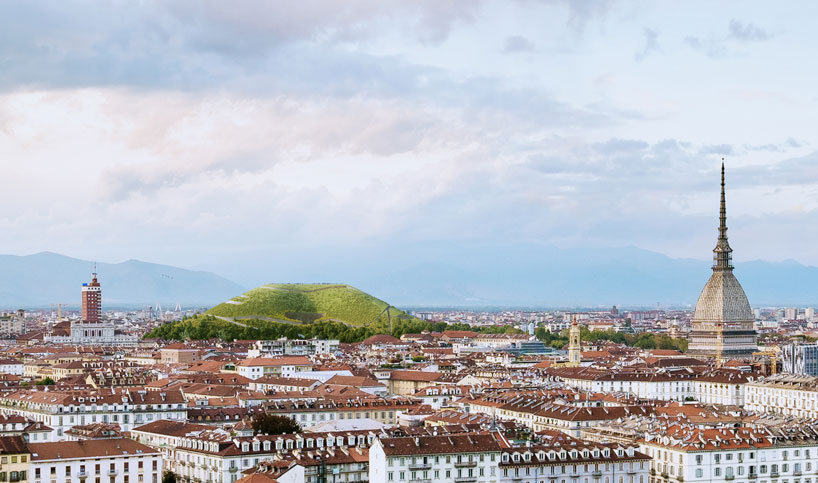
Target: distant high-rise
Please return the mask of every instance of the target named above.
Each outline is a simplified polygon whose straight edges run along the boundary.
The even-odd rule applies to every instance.
[[[796,340],[789,344],[781,346],[782,360],[782,372],[798,375],[807,376],[818,376],[818,345],[814,344],[799,344]]]
[[[722,163],[719,236],[714,251],[713,273],[703,289],[697,302],[693,316],[689,347],[689,354],[697,356],[716,357],[720,359],[747,357],[757,350],[757,336],[754,326],[754,316],[744,290],[733,273],[732,252],[727,236],[725,190],[724,165]]]
[[[81,316],[83,321],[90,322],[100,322],[101,318],[101,286],[97,279],[97,272],[92,272],[92,281],[89,283],[83,283],[82,287],[81,302]]]

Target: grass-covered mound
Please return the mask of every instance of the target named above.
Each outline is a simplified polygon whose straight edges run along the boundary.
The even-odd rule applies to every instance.
[[[309,323],[325,321],[333,321],[356,327],[365,327],[385,324],[388,328],[388,319],[386,309],[390,304],[346,284],[267,284],[251,290],[216,306],[205,313],[241,321],[249,319],[256,319],[287,323]],[[391,306],[388,311],[393,321],[414,319],[402,311]]]

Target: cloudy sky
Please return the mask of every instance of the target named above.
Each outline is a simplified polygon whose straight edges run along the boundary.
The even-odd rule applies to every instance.
[[[520,240],[560,246],[637,246],[677,257],[708,258],[716,237],[719,162],[727,158],[731,239],[737,259],[795,260],[818,265],[815,225],[818,220],[818,78],[814,21],[818,4],[757,2],[668,4],[655,2],[417,0],[179,1],[20,1],[0,3],[0,253],[25,254],[48,250],[82,258],[114,262],[131,258],[218,271],[248,284],[257,281],[241,274],[265,264],[309,265],[309,251],[429,243],[462,245]]]

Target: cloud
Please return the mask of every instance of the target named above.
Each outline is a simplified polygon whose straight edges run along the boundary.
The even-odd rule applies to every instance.
[[[641,49],[637,51],[634,57],[637,62],[640,62],[646,58],[650,54],[661,50],[658,43],[658,33],[652,29],[646,28],[644,31],[645,42]]]
[[[701,51],[712,57],[717,58],[735,55],[736,51],[735,48],[737,43],[742,45],[772,39],[773,35],[750,22],[745,23],[732,19],[729,23],[728,28],[728,32],[726,36],[712,34],[705,38],[697,36],[688,36],[684,39],[684,43],[695,50]]]
[[[417,2],[354,0],[339,3],[328,0],[283,1],[266,6],[247,0],[226,3],[210,0],[199,2],[178,1],[125,3],[103,8],[80,1],[68,0],[57,5],[41,1],[11,1],[0,4],[0,68],[3,72],[0,89],[12,89],[23,85],[36,88],[54,86],[115,86],[160,87],[186,90],[229,83],[243,87],[248,83],[261,84],[259,77],[286,74],[295,54],[326,58],[329,65],[341,58],[345,46],[359,44],[383,34],[385,28],[401,32],[419,42],[436,43],[443,41],[457,24],[471,22],[480,10],[482,1],[468,2],[422,0]]]
[[[729,28],[729,38],[737,40],[743,43],[764,41],[773,38],[772,34],[760,28],[751,22],[743,23],[734,19],[730,21]]]
[[[536,50],[535,44],[523,36],[518,35],[514,35],[506,38],[503,50],[506,53],[511,53],[532,52]]]

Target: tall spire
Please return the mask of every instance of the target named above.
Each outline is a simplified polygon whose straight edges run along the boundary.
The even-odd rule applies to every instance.
[[[721,176],[721,187],[720,214],[719,235],[716,247],[714,249],[714,259],[713,270],[732,270],[732,250],[729,245],[727,236],[726,213],[725,182],[725,167],[724,162],[722,159]]]

